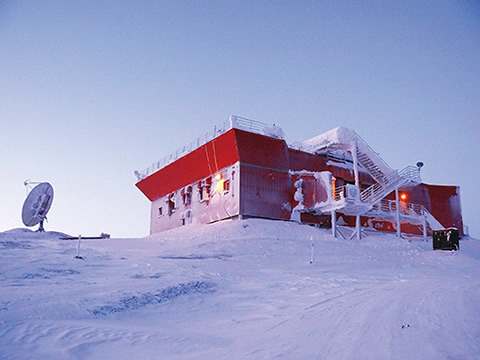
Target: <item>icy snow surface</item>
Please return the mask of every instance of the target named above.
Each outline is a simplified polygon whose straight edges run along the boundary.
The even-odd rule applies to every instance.
[[[310,139],[306,140],[302,143],[302,147],[308,149],[312,149],[315,151],[323,150],[331,147],[348,151],[352,151],[354,144],[354,138],[356,137],[356,133],[352,130],[344,127],[337,127],[326,132],[322,134],[316,136]]]
[[[361,240],[333,239],[327,230],[285,222],[252,220],[221,222],[206,226],[189,226],[142,239],[83,240],[81,244],[81,259],[76,259],[77,241],[59,240],[61,233],[36,233],[19,229],[0,234],[0,359],[17,359],[475,359],[480,355],[480,282],[478,276],[480,266],[480,240],[461,240],[459,252],[433,251],[431,241],[405,240],[375,232]],[[313,241],[315,262],[310,263]],[[347,236],[351,230],[343,228]]]

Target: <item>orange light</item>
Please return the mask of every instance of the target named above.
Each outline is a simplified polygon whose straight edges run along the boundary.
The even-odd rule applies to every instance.
[[[218,181],[216,188],[219,193],[223,192],[224,190],[224,182],[225,181],[222,180]]]
[[[215,179],[218,181],[222,179],[222,175],[223,174],[219,173],[215,175]]]
[[[402,193],[400,197],[401,199],[402,200],[406,200],[407,196],[407,195],[403,193],[403,195]]]

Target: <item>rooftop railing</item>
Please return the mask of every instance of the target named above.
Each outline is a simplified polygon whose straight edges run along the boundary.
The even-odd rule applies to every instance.
[[[142,171],[135,171],[134,173],[138,182],[150,175],[191,152],[197,149],[231,129],[234,128],[264,135],[268,135],[268,133],[265,129],[272,127],[272,125],[254,120],[249,119],[233,115],[231,115],[228,120],[224,121],[220,124],[214,126],[212,130],[195,139],[188,144],[179,148],[175,151],[156,162],[155,162]]]

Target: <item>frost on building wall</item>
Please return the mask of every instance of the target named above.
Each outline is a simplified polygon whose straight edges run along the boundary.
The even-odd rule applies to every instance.
[[[463,235],[459,189],[453,186],[428,185],[421,182],[420,169],[414,166],[408,166],[399,171],[391,168],[355,131],[344,128],[337,128],[294,146],[289,146],[280,127],[232,116],[228,121],[216,127],[209,133],[154,164],[142,172],[136,172],[138,179],[137,186],[151,202],[151,234],[189,224],[205,224],[234,217],[255,217],[296,221],[330,227],[334,216],[336,222],[354,226],[356,221],[365,226],[387,231],[396,231],[396,224],[401,224],[402,232],[421,233],[420,225],[427,219],[430,231],[438,227],[456,227]],[[401,193],[402,199],[395,199],[395,190]]]

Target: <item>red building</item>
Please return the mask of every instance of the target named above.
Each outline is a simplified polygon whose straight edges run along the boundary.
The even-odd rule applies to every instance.
[[[462,237],[463,231],[459,190],[457,186],[428,185],[420,181],[420,166],[409,166],[400,171],[391,169],[368,144],[351,129],[337,128],[294,146],[289,146],[285,141],[281,128],[238,117],[232,116],[229,120],[205,135],[141,172],[136,172],[138,179],[137,186],[151,202],[151,234],[192,223],[209,223],[234,217],[252,217],[298,221],[304,223],[332,227],[334,235],[339,224],[356,226],[357,237],[361,236],[361,227],[369,227],[381,230],[426,235],[428,231],[456,227]]]

